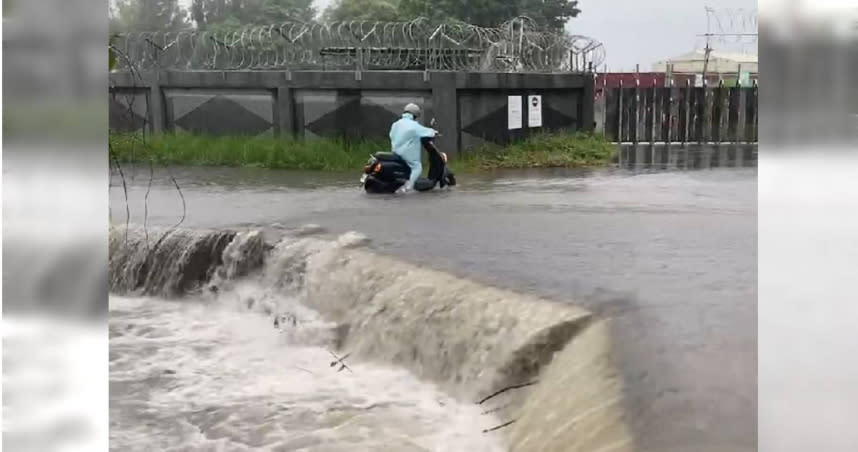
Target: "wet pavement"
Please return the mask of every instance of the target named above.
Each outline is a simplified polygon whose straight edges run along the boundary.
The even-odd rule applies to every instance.
[[[630,423],[642,451],[756,451],[757,287],[757,171],[752,168],[665,172],[593,171],[540,171],[500,173],[487,176],[460,175],[460,185],[452,191],[415,194],[404,197],[364,195],[357,185],[357,175],[322,174],[250,169],[171,169],[183,196],[179,195],[169,172],[156,171],[151,185],[146,168],[125,168],[131,222],[170,225],[182,220],[185,227],[236,227],[319,224],[332,232],[359,231],[371,237],[378,251],[496,285],[585,306],[611,319],[617,360],[626,381]],[[126,203],[120,179],[114,174],[110,195],[113,222],[125,222]]]

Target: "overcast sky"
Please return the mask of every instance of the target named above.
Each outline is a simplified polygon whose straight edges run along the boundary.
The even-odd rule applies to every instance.
[[[606,49],[606,62],[610,71],[634,70],[636,64],[640,64],[642,71],[649,70],[653,62],[680,55],[695,49],[695,45],[702,47],[702,40],[695,35],[706,33],[706,16],[704,7],[708,5],[717,9],[756,9],[757,0],[579,0],[579,8],[583,12],[566,26],[570,32],[592,37],[602,42]],[[316,6],[322,8],[333,2],[333,0],[316,0]]]
[[[579,0],[579,7],[582,11],[578,18],[571,20],[567,27],[570,32],[592,37],[602,42],[605,46],[607,58],[606,63],[610,71],[634,70],[636,64],[640,64],[642,72],[649,70],[653,62],[683,54],[702,46],[703,40],[696,35],[706,33],[706,15],[704,9],[707,5],[717,9],[756,9],[757,0]],[[321,10],[335,0],[315,0],[315,5]],[[747,30],[734,30],[730,32],[747,32]],[[191,0],[183,0],[187,5]],[[740,50],[734,48],[724,50]]]
[[[756,9],[757,0],[579,0],[580,15],[568,23],[567,28],[570,32],[595,38],[605,45],[607,57],[606,62],[610,71],[632,70],[639,63],[642,71],[648,71],[654,62],[683,54],[703,45],[703,40],[696,35],[706,33],[706,14],[704,9],[707,5],[717,9]],[[731,45],[729,50],[739,50]],[[734,30],[731,33],[748,31]]]

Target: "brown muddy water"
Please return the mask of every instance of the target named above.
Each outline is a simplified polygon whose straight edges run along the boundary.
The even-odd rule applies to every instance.
[[[394,257],[391,266],[416,264],[483,284],[586,309],[607,320],[613,362],[623,380],[622,408],[636,451],[750,451],[756,449],[756,275],[757,172],[754,168],[695,171],[542,171],[502,173],[478,177],[463,176],[455,190],[398,197],[365,195],[358,189],[356,176],[241,169],[172,169],[181,197],[167,171],[156,171],[151,183],[147,168],[125,168],[128,202],[119,179],[114,173],[110,193],[112,223],[124,224],[127,205],[131,223],[153,227],[180,224],[188,229],[262,229],[270,236],[313,222],[334,235],[356,230],[370,238],[373,252]],[[351,442],[360,450],[503,450],[509,446],[501,436],[481,433],[506,419],[488,414],[408,367],[355,358],[353,376],[331,371],[322,341],[325,321],[319,313],[286,296],[274,304],[294,306],[312,327],[297,337],[287,337],[269,325],[269,319],[231,304],[187,297],[181,303],[132,294],[111,296],[111,434],[116,450],[201,450],[343,450]],[[164,435],[165,444],[148,443],[150,430]]]

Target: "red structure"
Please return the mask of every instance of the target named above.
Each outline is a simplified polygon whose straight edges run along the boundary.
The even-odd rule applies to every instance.
[[[641,86],[653,86],[653,84],[664,86],[666,74],[661,72],[620,72],[618,73],[607,73],[597,74],[596,79],[596,88],[615,88],[621,86],[621,82],[623,87],[634,87],[638,79]]]
[[[636,80],[639,80],[639,86],[643,87],[658,86],[665,86],[667,75],[662,72],[619,72],[617,73],[604,73],[596,75],[596,87],[597,91],[604,88],[616,88],[622,86],[628,88],[632,88],[636,86]],[[695,74],[687,73],[673,73],[671,76],[673,86],[683,87],[688,83],[695,84]],[[725,77],[725,74],[711,73],[706,76],[707,85],[713,86],[717,86],[720,80],[728,81],[731,77]],[[758,74],[750,74],[750,80],[756,81]],[[733,77],[733,82],[735,82],[735,77]]]
[[[663,87],[669,85],[666,85],[667,74],[662,72],[619,72],[615,73],[606,73],[596,74],[595,83],[595,99],[600,99],[604,94],[605,89],[622,87],[626,88],[659,86]],[[671,76],[672,82],[672,86],[680,87],[684,87],[688,84],[695,85],[695,74],[685,73],[673,73]],[[706,80],[707,86],[717,86],[720,81],[724,80],[727,84],[730,80],[724,77],[724,74],[711,73],[713,74],[707,74]],[[757,78],[757,74],[751,74],[750,79],[756,83]],[[731,82],[735,84],[735,77]]]

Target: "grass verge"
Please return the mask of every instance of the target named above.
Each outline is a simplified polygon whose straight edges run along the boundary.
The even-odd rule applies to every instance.
[[[145,163],[152,162],[157,165],[257,167],[279,169],[345,171],[363,167],[370,155],[390,145],[372,141],[352,142],[336,139],[301,140],[292,138],[221,136],[182,134],[149,135],[144,138],[137,134],[126,134],[110,133],[110,148],[116,158],[122,163]]]
[[[580,132],[574,133],[560,132],[558,133],[546,133],[533,135],[524,140],[504,146],[490,145],[474,149],[461,155],[452,166],[461,165],[464,169],[481,170],[543,168],[567,168],[604,166],[611,163],[617,148],[601,135]]]
[[[352,171],[362,168],[371,154],[390,148],[386,140],[349,141],[327,138],[308,140],[290,138],[192,135],[188,134],[167,134],[143,137],[138,134],[110,133],[110,146],[113,156],[123,163],[153,163],[157,165],[254,167],[283,169],[334,171]],[[504,146],[489,145],[470,150],[451,160],[452,170],[460,172],[487,171],[501,169],[578,167],[604,166],[611,162],[615,151],[614,146],[601,136],[583,133],[561,133],[536,134],[525,140]]]

